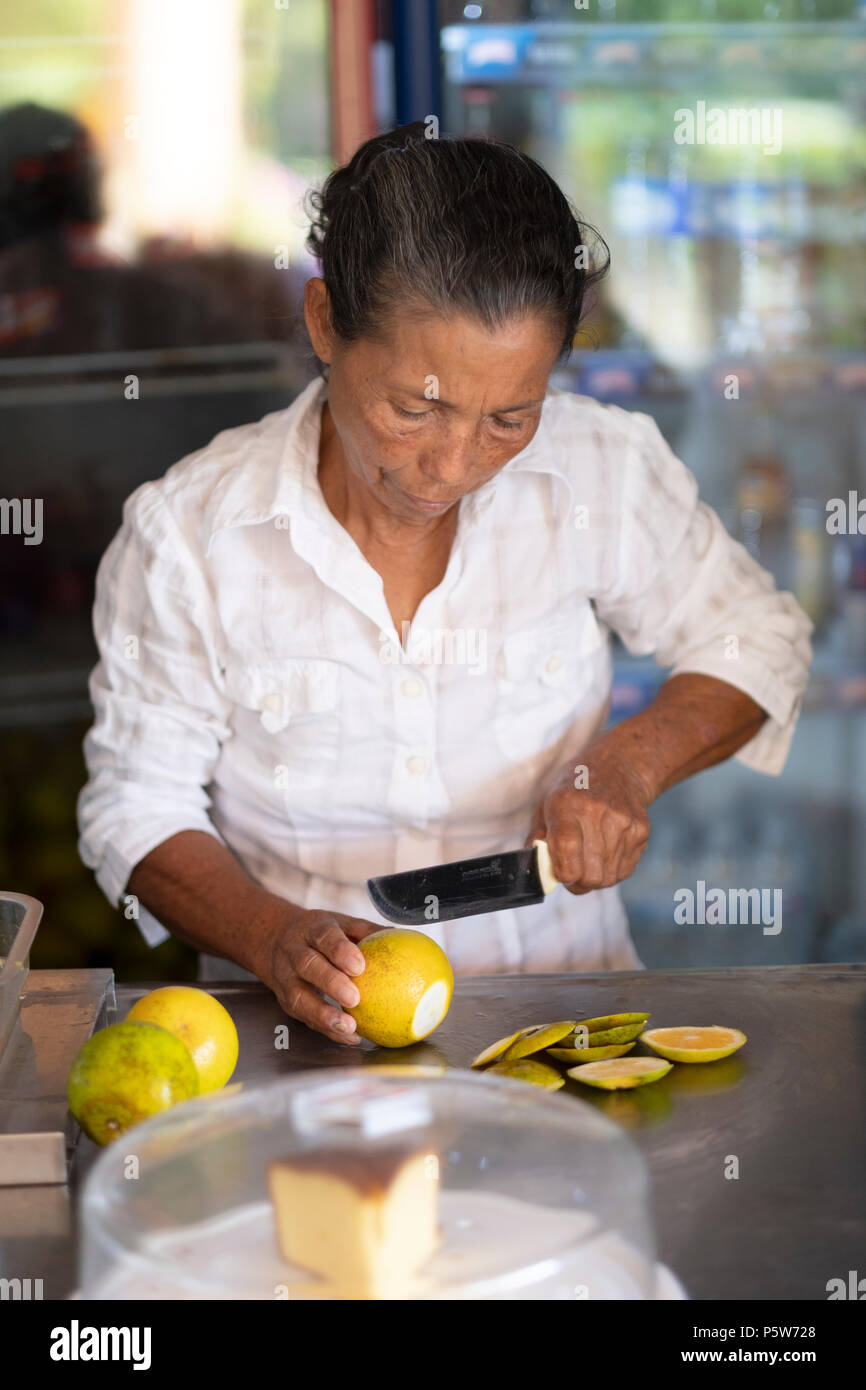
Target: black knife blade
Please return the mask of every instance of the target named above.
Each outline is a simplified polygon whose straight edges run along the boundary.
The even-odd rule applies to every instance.
[[[545,895],[539,870],[538,849],[534,847],[372,878],[367,881],[368,894],[379,912],[390,920],[408,926],[422,926],[429,923],[541,903]]]

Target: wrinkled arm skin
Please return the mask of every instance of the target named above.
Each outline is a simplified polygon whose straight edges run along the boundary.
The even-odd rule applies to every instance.
[[[745,693],[721,680],[704,675],[684,673],[670,677],[648,708],[604,733],[572,759],[561,778],[537,807],[526,844],[538,838],[547,839],[556,878],[575,894],[615,884],[632,874],[649,839],[648,807],[665,790],[692,775],[729,758],[756,735],[768,714]],[[575,770],[584,766],[583,784],[575,788]]]

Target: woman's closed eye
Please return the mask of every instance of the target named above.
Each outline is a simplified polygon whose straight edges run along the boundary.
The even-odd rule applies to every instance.
[[[518,429],[522,428],[525,422],[524,420],[512,421],[506,420],[499,417],[492,417],[492,422],[498,427],[505,429]],[[414,412],[409,411],[398,405],[395,405],[395,409],[398,414],[404,418],[416,420],[424,418],[434,412],[430,411]]]

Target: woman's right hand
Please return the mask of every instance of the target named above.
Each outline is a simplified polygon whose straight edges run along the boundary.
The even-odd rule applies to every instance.
[[[285,903],[285,911],[279,914],[264,937],[256,974],[273,992],[286,1013],[334,1041],[356,1045],[360,1043],[354,1019],[321,996],[326,995],[345,1007],[353,1007],[359,1000],[358,989],[351,977],[361,975],[365,966],[364,956],[355,943],[383,927],[365,920],[326,910],[297,908]]]

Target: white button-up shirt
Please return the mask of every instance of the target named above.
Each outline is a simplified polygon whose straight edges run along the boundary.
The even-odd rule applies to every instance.
[[[257,883],[299,905],[337,910],[385,925],[366,893],[366,878],[523,846],[537,800],[606,723],[612,678],[610,630],[634,653],[652,653],[661,666],[718,677],[750,694],[770,718],[736,757],[757,770],[777,774],[783,766],[808,672],[810,623],[801,610],[726,532],[651,418],[550,388],[534,439],[491,480],[460,503],[458,528],[444,578],[422,601],[406,633],[395,631],[380,578],[325,504],[317,476],[321,412],[328,385],[317,379],[286,409],[228,431],[133,493],[98,573],[94,623],[100,656],[89,685],[97,717],[84,745],[90,778],[79,800],[80,853],[112,903],[121,903],[131,870],[147,853],[176,832],[195,828],[222,839]],[[424,926],[461,974],[638,968],[617,888],[576,896],[560,888],[539,905]],[[165,939],[165,929],[142,909],[138,925],[151,945]]]

